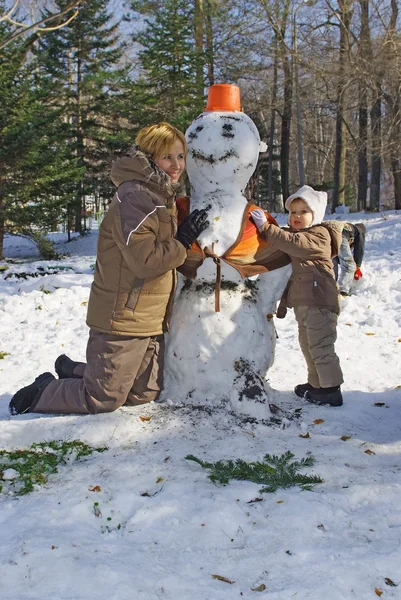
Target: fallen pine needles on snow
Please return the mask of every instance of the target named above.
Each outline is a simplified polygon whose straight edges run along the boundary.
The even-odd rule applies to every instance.
[[[95,452],[104,452],[107,447],[94,448],[78,440],[66,441],[54,440],[49,442],[34,443],[28,449],[0,450],[0,492],[18,495],[23,495],[33,491],[35,485],[44,485],[47,481],[49,475],[57,473],[59,464],[65,464],[70,460],[78,460]]]
[[[274,493],[280,488],[286,488],[297,486],[304,490],[311,490],[314,485],[325,482],[320,476],[299,473],[300,470],[314,465],[314,458],[310,455],[298,461],[294,460],[294,455],[289,451],[279,456],[266,454],[262,462],[258,461],[248,463],[242,459],[217,461],[219,462],[211,463],[203,461],[192,455],[188,455],[184,458],[188,460],[192,460],[211,472],[208,477],[213,483],[225,485],[232,479],[249,481],[264,485],[259,491],[262,493]]]

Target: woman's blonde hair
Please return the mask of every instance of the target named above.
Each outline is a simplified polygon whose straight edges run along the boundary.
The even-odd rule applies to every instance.
[[[145,127],[140,130],[136,138],[136,143],[142,151],[154,158],[158,158],[165,154],[169,153],[174,142],[178,140],[182,142],[185,155],[187,151],[187,147],[186,140],[182,132],[181,132],[175,127],[166,122],[161,122],[159,123]]]

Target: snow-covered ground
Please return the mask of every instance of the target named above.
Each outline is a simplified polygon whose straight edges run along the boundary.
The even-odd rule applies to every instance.
[[[0,352],[10,353],[0,360],[0,449],[25,448],[34,442],[78,439],[95,446],[107,445],[108,451],[60,467],[44,486],[23,497],[0,493],[0,600],[140,600],[230,600],[236,598],[265,598],[271,600],[365,600],[376,597],[401,599],[401,212],[346,215],[351,222],[364,221],[368,230],[363,275],[353,295],[342,302],[337,348],[345,376],[342,408],[316,407],[294,397],[293,385],[305,381],[305,366],[297,343],[296,324],[291,310],[284,321],[276,321],[278,336],[275,363],[268,373],[277,420],[268,424],[247,422],[219,410],[213,413],[166,403],[119,409],[116,413],[94,416],[8,415],[8,404],[13,394],[44,371],[54,371],[54,359],[64,351],[76,360],[84,360],[87,335],[85,316],[95,254],[96,232],[66,244],[64,234],[55,234],[59,252],[70,255],[59,262],[35,259],[33,247],[17,237],[6,239],[7,270],[0,272]],[[292,488],[261,496],[257,484],[236,481],[219,488],[209,481],[207,471],[184,458],[188,453],[210,462],[225,459],[262,460],[265,454],[281,454],[290,450],[298,460],[311,453],[317,462],[308,470],[325,479],[310,492]],[[19,278],[11,274],[37,272],[40,266],[49,274],[35,278]],[[216,573],[230,582],[215,579]],[[98,485],[101,491],[88,491]]]

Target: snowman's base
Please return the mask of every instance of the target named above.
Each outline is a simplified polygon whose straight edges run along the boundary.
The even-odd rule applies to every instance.
[[[257,373],[250,362],[242,358],[234,362],[234,368],[237,373],[233,383],[233,388],[231,392],[230,403],[235,412],[259,419],[263,419],[270,416],[269,401],[269,387]]]
[[[186,281],[180,289],[176,298],[171,325],[171,332],[166,339],[165,386],[164,398],[174,399],[181,403],[195,406],[204,405],[223,408],[256,419],[268,419],[271,415],[269,408],[271,390],[264,378],[273,361],[276,335],[272,314],[268,319],[264,311],[257,282],[241,280],[238,274],[238,281],[225,280],[222,284],[220,294],[221,312],[215,311],[215,285],[202,280],[194,282]]]
[[[298,402],[289,404],[287,403],[280,407],[272,403],[268,404],[269,409],[268,413],[259,418],[254,417],[233,409],[229,401],[223,402],[220,406],[215,403],[211,404],[193,404],[166,397],[160,397],[155,403],[163,409],[172,414],[178,413],[184,415],[191,415],[194,425],[208,419],[223,426],[225,424],[231,427],[235,424],[241,427],[245,425],[261,425],[269,427],[278,427],[282,429],[289,427],[293,422],[298,423],[302,413],[302,407],[298,407]]]
[[[235,376],[233,379],[229,394],[215,394],[209,390],[205,393],[200,392],[195,388],[188,391],[184,399],[181,391],[176,390],[176,394],[172,394],[170,388],[167,399],[167,391],[163,392],[160,399],[161,402],[167,401],[171,404],[208,408],[210,410],[224,409],[229,412],[243,416],[252,419],[260,420],[269,419],[271,416],[269,405],[271,398],[271,393],[268,384],[260,377],[251,363],[242,357],[234,362]],[[172,396],[176,398],[176,400],[172,400]]]

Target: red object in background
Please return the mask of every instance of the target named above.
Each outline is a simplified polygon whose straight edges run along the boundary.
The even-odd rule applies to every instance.
[[[355,272],[354,274],[354,278],[355,280],[359,280],[362,276],[363,275],[362,272],[359,267],[358,267]]]

